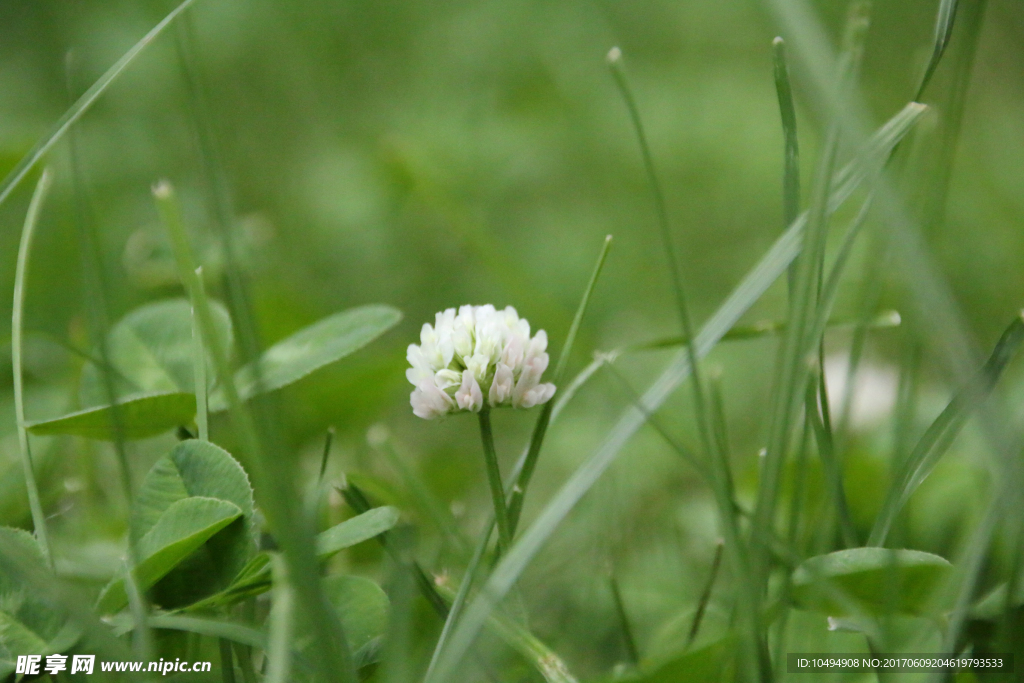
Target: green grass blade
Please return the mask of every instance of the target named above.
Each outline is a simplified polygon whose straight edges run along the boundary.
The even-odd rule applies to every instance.
[[[29,262],[33,239],[41,210],[50,184],[51,175],[48,169],[44,169],[34,191],[23,226],[17,259],[12,310],[12,334],[11,345],[14,398],[22,466],[35,535],[45,558],[52,568],[53,562],[50,550],[45,517],[41,502],[33,465],[24,408],[22,357],[23,319],[25,292]]]
[[[1006,366],[1024,341],[1024,313],[1014,319],[1001,336],[985,364],[972,380],[958,392],[925,432],[907,459],[900,467],[869,537],[868,546],[882,546],[896,517],[912,494],[924,480],[944,454],[970,415],[992,390]]]
[[[42,157],[50,151],[71,127],[119,77],[147,46],[153,42],[178,16],[197,0],[184,0],[167,15],[117,61],[62,115],[47,134],[37,142],[0,184],[0,204],[2,204]]]
[[[169,182],[163,181],[153,187],[153,195],[171,241],[180,276],[194,302],[204,337],[214,358],[216,369],[227,399],[230,418],[246,454],[252,457],[253,473],[257,481],[256,490],[263,494],[263,507],[289,564],[289,580],[293,582],[297,604],[310,619],[314,630],[314,662],[319,676],[325,680],[337,679],[346,683],[356,680],[351,653],[347,645],[342,625],[323,595],[311,529],[303,522],[301,504],[296,498],[288,462],[265,453],[260,443],[252,416],[244,407],[230,369],[225,349],[218,338],[211,307],[196,276],[194,259],[175,194]]]
[[[796,114],[785,49],[785,41],[780,36],[773,40],[774,77],[784,137],[783,209],[784,226],[789,226],[799,216],[800,193],[799,145],[798,140]],[[789,279],[790,291],[792,290],[794,273],[791,268]]]
[[[930,82],[945,52],[951,37],[959,3],[959,0],[940,0],[936,18],[932,51],[926,68],[914,99],[919,100]]]
[[[208,388],[206,372],[206,361],[207,355],[203,341],[202,334],[193,303],[191,311],[192,317],[193,365],[196,405],[196,418],[199,436],[200,440],[209,441],[208,414]],[[196,282],[200,288],[204,287],[202,272],[202,266],[196,269]],[[205,291],[200,295],[205,299]]]
[[[614,575],[609,577],[609,585],[612,596],[615,609],[615,613],[618,620],[624,646],[628,657],[631,664],[638,665],[640,661],[640,655],[637,647],[636,642],[618,582]]]
[[[756,506],[750,532],[755,572],[759,580],[767,580],[768,539],[774,522],[782,470],[804,394],[809,368],[805,360],[811,351],[820,345],[820,336],[815,335],[815,320],[819,318],[826,243],[830,219],[829,200],[835,181],[835,168],[840,142],[841,120],[836,116],[831,121],[816,175],[814,190],[800,257],[796,264],[790,311],[790,325],[781,348],[776,374],[775,395],[770,426],[766,456],[763,462]],[[868,24],[868,3],[854,2],[850,7],[844,38],[844,53],[836,70],[841,92],[851,89]]]
[[[515,479],[516,483],[508,506],[509,514],[510,534],[514,537],[521,514],[526,493],[539,456],[542,444],[556,407],[554,402],[550,401],[544,405],[536,423],[526,455]],[[611,246],[612,236],[608,235],[605,240],[561,350],[552,381],[558,386],[564,374],[580,326]],[[564,401],[557,405],[565,405]]]
[[[473,601],[450,639],[446,652],[441,656],[432,681],[445,681],[472,644],[492,608],[500,602],[525,568],[565,517],[611,464],[620,450],[646,420],[645,413],[631,406],[622,415],[596,452],[578,468],[544,509],[528,530],[517,540],[498,566],[479,595]],[[705,356],[788,267],[799,251],[801,235],[806,222],[806,212],[777,240],[773,246],[747,274],[698,334],[693,343],[699,357]],[[834,190],[830,199],[830,209],[836,210],[872,170],[881,166],[891,150],[909,131],[926,108],[913,102],[891,119],[860,149],[854,159],[837,174]],[[689,364],[686,354],[678,354],[642,397],[647,413],[655,411],[689,374]]]
[[[841,534],[846,548],[856,547],[858,544],[845,493],[842,473],[836,457],[832,435],[825,427],[822,413],[819,406],[819,388],[822,384],[820,375],[815,373],[807,384],[805,395],[805,416],[811,425],[827,482],[839,521]]]

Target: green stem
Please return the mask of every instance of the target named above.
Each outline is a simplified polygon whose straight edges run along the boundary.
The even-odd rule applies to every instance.
[[[35,476],[24,411],[22,359],[23,324],[23,312],[30,251],[39,214],[50,184],[50,173],[47,168],[42,174],[35,188],[24,223],[18,255],[14,287],[12,322],[12,361],[15,405],[22,464],[31,514],[36,537],[44,556],[52,568],[53,562],[49,546],[45,517]]]
[[[487,472],[498,529],[498,546],[499,554],[503,553],[510,547],[512,540],[510,523],[504,495],[500,470],[495,450],[489,408],[485,407],[479,413],[479,422]]]
[[[200,441],[209,441],[207,395],[206,356],[203,344],[201,328],[196,315],[194,299],[192,305],[193,365],[197,413],[196,417]],[[202,275],[202,268],[198,267],[196,271],[196,281],[199,291],[196,295],[205,299],[205,293]]]

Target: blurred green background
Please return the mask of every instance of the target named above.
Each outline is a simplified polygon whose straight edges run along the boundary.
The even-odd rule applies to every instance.
[[[778,31],[757,2],[641,1],[496,2],[199,0],[192,10],[195,67],[209,100],[198,124],[173,29],[154,43],[74,129],[84,202],[75,203],[68,140],[48,156],[57,181],[41,222],[28,290],[29,371],[31,420],[52,417],[74,406],[78,361],[53,340],[90,345],[76,224],[87,220],[99,230],[112,321],[145,301],[179,295],[150,195],[151,183],[167,177],[179,188],[201,257],[215,275],[223,260],[202,168],[196,125],[213,129],[264,345],[331,312],[377,301],[403,309],[405,322],[371,347],[283,392],[280,415],[290,450],[312,473],[328,425],[340,432],[330,472],[361,472],[377,479],[380,495],[402,496],[400,479],[364,438],[372,424],[386,424],[400,455],[425,478],[470,535],[478,530],[488,504],[473,420],[423,422],[410,414],[404,352],[436,311],[466,303],[513,305],[559,349],[603,238],[613,233],[615,242],[569,370],[582,368],[592,352],[678,333],[667,272],[635,136],[603,59],[610,46],[620,45],[664,186],[697,322],[704,320],[781,232],[782,137],[772,76],[771,41]],[[581,673],[597,674],[623,658],[605,576],[614,567],[642,644],[701,591],[717,533],[709,494],[651,430],[644,430],[559,532],[523,580],[537,631]],[[1013,0],[991,0],[971,82],[945,220],[926,236],[979,345],[987,349],[1024,300],[1024,8]],[[174,6],[150,0],[6,0],[0,4],[0,172],[5,173],[97,77]],[[53,442],[45,461],[51,511],[64,531],[64,554],[100,558],[123,527],[117,516],[95,512],[122,509],[108,448],[67,439]],[[876,1],[861,85],[875,122],[882,123],[910,99],[930,50],[936,0]],[[765,430],[774,346],[769,340],[724,344],[708,362],[722,373],[738,481],[751,491]],[[906,524],[911,546],[951,555],[985,486],[985,472],[967,434],[957,453],[919,494]],[[613,378],[598,376],[552,430],[527,507],[527,519],[593,449],[630,398]],[[887,423],[868,421],[848,476],[856,519],[866,529],[879,496]],[[0,522],[25,524],[7,361],[0,353],[4,377]],[[0,210],[0,328],[6,333],[18,238],[31,187],[27,182]],[[527,439],[533,414],[496,415],[499,451],[507,468]],[[821,121],[796,87],[805,179],[811,175]],[[868,357],[883,377],[898,359],[902,329],[874,334]],[[624,359],[619,366],[640,391],[669,357],[662,352]],[[779,282],[747,318],[751,321],[785,316],[785,288]],[[174,441],[169,435],[132,446],[137,476]],[[685,441],[696,443],[682,396],[663,412]],[[853,311],[863,268],[856,259],[837,316]],[[834,34],[842,22],[846,3],[817,1],[822,19]],[[423,552],[436,570],[456,562],[423,531]],[[1012,396],[1024,394],[1022,373],[1013,368],[1004,385]],[[904,296],[895,285],[884,292],[884,306],[903,309]],[[213,435],[230,443],[226,424],[216,423]],[[936,378],[933,403],[941,404],[944,389]]]

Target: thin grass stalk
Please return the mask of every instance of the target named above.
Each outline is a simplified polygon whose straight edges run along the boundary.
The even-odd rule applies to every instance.
[[[787,519],[786,543],[797,559],[804,556],[798,539],[800,528],[801,512],[804,508],[804,498],[806,474],[806,464],[811,436],[811,422],[805,418],[800,441],[794,460],[792,491]],[[785,673],[787,646],[787,634],[789,609],[784,607],[777,623],[775,654],[776,677],[781,680]],[[788,605],[791,591],[791,573],[787,572],[784,576],[780,596],[781,604]]]
[[[424,678],[425,682],[431,680],[440,657],[463,610],[489,544],[489,540],[493,532],[494,524],[493,518],[485,525],[473,554],[463,576],[462,580],[452,602],[441,632],[434,649]]]
[[[508,507],[509,511],[510,536],[514,538],[523,507],[525,496],[531,480],[549,424],[553,418],[556,402],[548,401],[543,407],[536,423],[526,455],[516,481]],[[560,352],[552,381],[557,387],[565,373],[578,331],[589,304],[590,299],[604,265],[612,243],[612,235],[607,235],[605,240]]]
[[[780,350],[776,396],[766,456],[750,535],[755,574],[760,582],[767,579],[765,540],[774,521],[782,466],[790,441],[794,417],[798,411],[809,369],[806,362],[808,353],[820,344],[820,335],[815,334],[815,317],[819,316],[819,304],[823,285],[825,250],[830,217],[829,198],[833,187],[840,136],[840,120],[835,117],[829,128],[815,180],[815,187],[801,256],[796,265],[790,313],[790,329]],[[844,38],[844,52],[838,68],[839,89],[844,92],[850,89],[859,64],[869,19],[870,2],[854,2],[850,7]]]
[[[318,474],[318,483],[322,483],[325,475],[333,442],[336,432],[335,426],[330,426],[326,432],[325,441],[322,453],[320,466]]]
[[[694,617],[687,635],[686,648],[691,646],[699,633],[707,606],[709,604],[712,593],[720,568],[724,547],[724,542],[720,540],[715,547],[715,552],[707,581],[702,591]]]
[[[208,387],[206,373],[206,360],[207,356],[203,342],[202,333],[196,314],[194,300],[191,307],[193,350],[193,367],[197,412],[197,423],[199,439],[203,441],[209,441],[208,414],[207,402],[208,398]],[[201,265],[196,271],[196,283],[199,288],[204,288]],[[205,299],[205,291],[197,295]]]
[[[856,535],[846,499],[841,469],[836,459],[831,435],[825,427],[818,402],[819,398],[818,386],[822,385],[817,370],[807,384],[805,399],[805,412],[816,440],[819,455],[837,513],[842,540],[845,548],[852,548],[858,545]]]
[[[623,68],[621,50],[615,47],[608,54],[608,62],[616,84],[627,107],[632,125],[637,138],[655,204],[659,233],[668,263],[678,314],[684,337],[689,340],[695,339],[682,279],[681,266],[675,252],[664,195],[657,174],[641,117]],[[699,430],[706,457],[711,458],[722,456],[715,452],[711,426],[705,399],[702,377],[692,340],[685,348],[691,370],[690,377]]]
[[[289,578],[294,584],[297,603],[308,617],[314,629],[314,646],[318,652],[313,664],[322,680],[356,681],[355,672],[341,623],[324,598],[319,581],[319,566],[314,552],[313,535],[294,493],[290,467],[284,458],[270,456],[262,448],[251,415],[243,405],[234,382],[225,349],[218,337],[209,303],[197,278],[191,249],[173,189],[168,181],[162,181],[153,188],[154,198],[170,238],[181,278],[194,301],[204,337],[211,352],[228,401],[230,418],[245,452],[252,458],[253,470],[257,483],[256,490],[263,493],[263,506],[289,565]]]
[[[11,345],[14,399],[22,467],[35,536],[50,568],[54,566],[49,544],[45,514],[43,510],[33,464],[24,406],[22,356],[23,334],[23,315],[25,299],[25,287],[28,276],[29,261],[36,227],[51,181],[50,169],[44,169],[37,183],[30,202],[23,226],[17,260],[13,295]]]
[[[249,294],[241,268],[235,234],[233,202],[228,180],[225,176],[209,101],[208,90],[199,63],[194,23],[190,15],[186,15],[177,27],[176,42],[199,154],[199,163],[202,182],[213,217],[213,224],[224,250],[225,266],[223,278],[227,297],[227,304],[237,332],[242,362],[251,365],[256,371],[255,377],[257,390],[261,383],[260,366],[253,362],[258,358],[261,346]],[[274,421],[269,419],[258,424],[273,427]]]
[[[782,37],[776,37],[773,42],[774,77],[784,138],[783,208],[784,228],[790,225],[799,217],[800,193],[799,144],[798,139],[796,114],[786,55],[785,42]],[[788,277],[789,292],[791,297],[795,272],[791,266]]]
[[[631,664],[636,665],[640,663],[640,655],[626,609],[618,582],[613,573],[609,578],[609,588],[612,596],[615,609],[616,617],[618,621],[624,648]]]

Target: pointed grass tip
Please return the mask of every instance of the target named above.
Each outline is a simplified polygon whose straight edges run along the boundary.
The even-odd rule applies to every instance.
[[[777,48],[785,45],[785,40],[780,36],[776,36],[772,42],[773,47]]]
[[[617,46],[613,46],[608,52],[606,56],[606,60],[609,65],[615,65],[621,62],[622,57],[622,53],[621,49]]]

